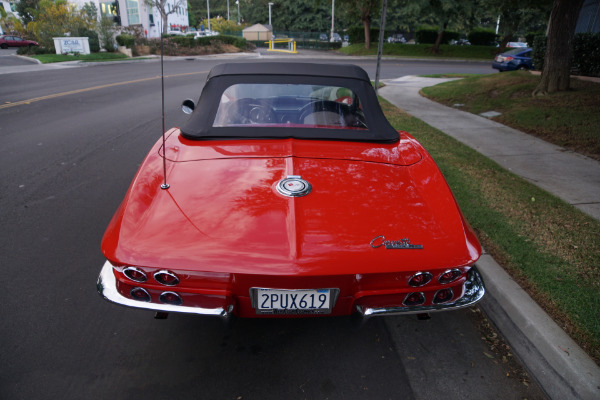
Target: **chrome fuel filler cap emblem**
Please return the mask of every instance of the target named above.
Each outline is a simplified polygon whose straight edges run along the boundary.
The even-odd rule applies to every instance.
[[[276,187],[278,192],[283,195],[289,197],[301,197],[306,195],[310,193],[313,187],[305,180],[298,176],[291,175],[283,179],[278,182]]]

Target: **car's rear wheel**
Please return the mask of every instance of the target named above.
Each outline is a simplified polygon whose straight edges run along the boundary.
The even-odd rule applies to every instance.
[[[1,48],[3,49],[7,49],[8,47],[8,45],[4,43],[0,45]]]

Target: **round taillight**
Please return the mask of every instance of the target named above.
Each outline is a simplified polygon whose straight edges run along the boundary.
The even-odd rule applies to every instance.
[[[425,301],[425,296],[423,292],[414,292],[408,294],[403,302],[404,306],[415,306],[423,304]]]
[[[156,272],[154,275],[154,279],[158,282],[164,285],[169,286],[174,286],[178,284],[179,283],[179,279],[174,273],[164,270],[163,270]]]
[[[453,297],[454,296],[453,292],[451,288],[447,288],[439,290],[435,293],[435,295],[433,301],[434,304],[438,304],[443,303],[450,301]]]
[[[144,282],[148,279],[147,278],[146,274],[140,269],[135,267],[128,267],[123,270],[123,274],[128,278],[133,281],[138,282]]]
[[[459,278],[462,272],[458,269],[450,269],[442,273],[438,278],[438,282],[442,284],[447,284],[452,282]]]
[[[433,277],[431,273],[427,272],[418,272],[418,273],[414,275],[409,279],[408,284],[413,287],[420,287],[425,285],[431,281]]]
[[[170,292],[163,292],[159,297],[159,301],[166,304],[175,305],[180,305],[184,302],[183,301],[179,294],[172,292],[168,291]]]
[[[131,297],[135,300],[147,302],[151,302],[151,297],[148,292],[144,289],[139,287],[134,287],[130,292]]]

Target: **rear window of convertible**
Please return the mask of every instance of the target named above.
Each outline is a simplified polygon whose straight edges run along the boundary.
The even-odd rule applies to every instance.
[[[365,130],[369,128],[358,95],[349,88],[337,86],[302,84],[287,84],[241,83],[227,87],[221,97],[212,127],[237,127],[248,126],[316,128],[346,129]]]

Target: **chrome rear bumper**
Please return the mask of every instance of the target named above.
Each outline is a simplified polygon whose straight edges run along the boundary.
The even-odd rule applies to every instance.
[[[162,312],[172,312],[214,316],[226,319],[230,317],[233,311],[233,304],[226,307],[211,308],[191,307],[145,302],[134,300],[121,295],[117,290],[116,285],[116,279],[113,270],[112,264],[108,261],[106,261],[100,273],[97,283],[97,289],[100,295],[110,302],[125,306],[143,309],[147,309]]]
[[[222,307],[213,308],[191,307],[138,301],[126,297],[117,292],[116,280],[111,262],[106,261],[100,273],[97,283],[97,289],[100,295],[110,302],[129,307],[152,310],[160,312],[173,312],[212,316],[228,319],[233,313],[233,304]],[[418,314],[453,310],[471,306],[478,302],[485,295],[485,286],[481,275],[475,266],[468,271],[467,280],[464,284],[464,295],[454,302],[427,306],[418,306],[410,307],[402,306],[377,308],[356,306],[358,313],[364,319],[376,316],[411,314]]]
[[[375,316],[404,315],[409,314],[418,314],[453,310],[471,306],[478,302],[485,295],[485,288],[482,276],[474,265],[468,272],[467,280],[464,284],[464,295],[454,302],[427,306],[404,307],[406,306],[375,308],[357,306],[357,310],[362,317],[366,319]]]

